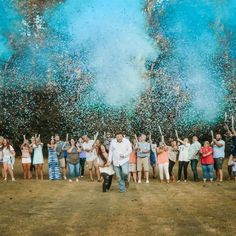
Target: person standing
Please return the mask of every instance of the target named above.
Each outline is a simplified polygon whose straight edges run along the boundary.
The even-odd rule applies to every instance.
[[[23,136],[24,140],[22,146],[21,144],[22,161],[23,175],[24,179],[30,179],[31,177],[30,169],[31,165],[31,149],[29,143],[29,141],[24,137],[26,136]]]
[[[165,143],[161,142],[159,146],[156,150],[157,150],[158,158],[158,163],[160,178],[161,183],[163,183],[164,177],[164,172],[166,178],[168,184],[169,182],[170,177],[169,174],[169,165],[168,152],[168,148]]]
[[[71,139],[70,143],[70,147],[67,150],[68,155],[67,158],[68,167],[69,175],[69,182],[72,182],[72,178],[75,177],[77,183],[80,180],[78,180],[80,173],[80,164],[79,153],[81,150],[77,144],[77,147],[74,139]]]
[[[83,139],[81,138],[79,138],[78,145],[81,150],[80,154],[79,152],[80,158],[80,177],[82,178],[84,177],[84,173],[86,160],[86,152],[82,149]]]
[[[178,146],[176,141],[175,140],[171,140],[171,146],[168,146],[168,151],[169,167],[169,172],[170,178],[174,183],[175,181],[175,177],[173,173],[173,169],[175,164],[177,160],[178,150]]]
[[[213,181],[213,166],[214,162],[213,155],[213,150],[208,141],[205,141],[204,144],[205,145],[201,148],[200,153],[202,154],[201,161],[203,175],[203,179],[204,183],[206,182],[208,178],[209,178],[212,183]]]
[[[83,141],[82,146],[82,150],[85,151],[86,155],[86,161],[88,165],[90,177],[91,182],[92,181],[94,181],[93,174],[93,168],[95,168],[95,160],[97,156],[93,154],[96,154],[97,153],[94,153],[95,145],[96,140],[98,136],[98,132],[95,136],[94,140],[90,140],[87,135],[83,135],[82,137]]]
[[[142,169],[144,170],[146,179],[146,183],[149,183],[149,167],[150,149],[150,145],[147,141],[146,143],[146,135],[142,134],[141,135],[139,138],[139,142],[137,144],[138,149],[137,150],[137,163],[138,179],[138,183],[141,183]]]
[[[156,177],[157,167],[157,154],[156,150],[157,148],[157,144],[155,143],[153,143],[153,141],[151,137],[151,134],[149,134],[150,151],[150,165],[152,169],[153,180],[154,179],[158,178]]]
[[[198,173],[197,168],[198,162],[200,158],[200,154],[201,146],[200,141],[199,143],[198,138],[197,136],[193,136],[192,139],[192,144],[190,145],[189,152],[189,159],[191,163],[191,168],[193,173],[194,181],[198,181]]]
[[[108,162],[106,166],[113,164],[114,168],[117,178],[120,190],[120,192],[124,193],[127,189],[129,186],[128,178],[129,166],[129,157],[132,151],[132,147],[130,142],[128,139],[124,138],[122,132],[117,132],[116,134],[116,138],[111,141],[109,155]]]
[[[56,149],[56,145],[53,136],[48,145],[48,161],[49,175],[49,179],[52,180],[60,180],[61,178],[60,168],[58,159]]]
[[[213,143],[214,164],[214,168],[216,172],[216,180],[222,182],[223,180],[223,172],[222,170],[223,166],[223,162],[225,155],[225,143],[223,139],[222,141],[222,137],[221,134],[216,134],[216,138],[214,139],[213,140],[212,145]]]
[[[66,149],[68,145],[68,140],[65,141],[67,142],[64,142],[60,140],[60,137],[57,133],[55,136],[55,144],[56,144],[55,148],[57,156],[60,166],[60,167],[62,171],[63,179],[65,180],[67,179],[66,174],[66,158],[64,156],[64,152],[66,152]],[[68,135],[67,136],[68,138]]]
[[[4,180],[7,181],[7,174],[9,173],[12,179],[12,181],[15,181],[14,175],[12,167],[12,160],[15,156],[15,152],[14,148],[10,145],[10,141],[8,139],[4,139],[3,144],[3,159],[4,175]]]
[[[137,171],[137,142],[135,138],[131,140],[132,142],[132,151],[129,158],[129,175],[128,180],[130,183],[131,177],[132,176],[134,182],[136,183],[137,181],[137,173],[136,175]]]
[[[188,174],[187,169],[188,169],[189,159],[188,154],[190,146],[189,139],[187,138],[186,137],[183,141],[179,139],[178,140],[178,141],[183,144],[179,146],[179,158],[178,175],[178,179],[177,183],[179,183],[181,181],[182,169],[184,173],[184,182],[187,182],[187,178]]]
[[[43,144],[40,139],[40,136],[36,138],[36,144],[33,145],[34,152],[33,161],[33,165],[35,165],[36,180],[38,180],[39,174],[42,181],[43,179],[43,166],[44,162],[43,155],[42,147],[43,149]]]

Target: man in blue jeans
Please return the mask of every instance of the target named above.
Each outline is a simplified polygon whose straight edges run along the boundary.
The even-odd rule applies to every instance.
[[[132,147],[130,142],[128,139],[124,138],[122,133],[121,132],[117,132],[116,134],[116,138],[112,140],[110,145],[109,156],[107,166],[109,166],[112,162],[114,167],[114,168],[117,178],[120,190],[120,192],[124,193],[128,187],[129,186],[128,179],[128,175],[129,171],[128,167],[129,167],[128,163],[130,154],[132,151]]]
[[[198,181],[198,173],[197,168],[198,162],[200,158],[200,153],[201,145],[199,141],[198,142],[198,138],[197,136],[193,136],[192,141],[192,143],[189,149],[189,158],[191,162],[191,168],[193,173],[194,181]]]

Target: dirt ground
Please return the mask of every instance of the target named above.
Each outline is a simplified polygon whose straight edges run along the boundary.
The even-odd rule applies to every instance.
[[[194,183],[193,182],[183,183],[160,184],[158,180],[151,179],[150,184],[137,184],[131,183],[128,193],[119,193],[116,180],[113,182],[110,193],[101,193],[101,183],[95,182],[89,182],[87,176],[78,183],[65,181],[49,181],[23,180],[20,163],[18,160],[15,168],[16,178],[16,182],[0,182],[0,235],[79,235],[166,235],[236,235],[236,181],[226,181],[222,183],[208,183],[204,186],[202,182]],[[44,170],[48,169],[45,165]]]

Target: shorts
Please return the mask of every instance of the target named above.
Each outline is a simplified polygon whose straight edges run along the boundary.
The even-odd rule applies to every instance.
[[[93,169],[93,167],[98,167],[97,159],[91,161],[87,161],[88,167],[89,169]]]
[[[22,164],[31,164],[31,157],[22,157]]]
[[[60,166],[61,168],[65,168],[66,166],[65,158],[60,158],[62,159],[59,159]]]
[[[236,171],[233,171],[233,176],[236,177]]]
[[[11,165],[12,164],[12,160],[11,157],[4,157],[3,159],[3,163],[6,164]]]
[[[129,163],[129,172],[136,172],[137,170],[137,164],[131,163]]]
[[[224,168],[223,167],[223,158],[214,158],[214,169],[217,170]]]
[[[149,157],[139,158],[138,156],[137,161],[137,171],[142,171],[142,168],[144,168],[144,171],[149,171]]]

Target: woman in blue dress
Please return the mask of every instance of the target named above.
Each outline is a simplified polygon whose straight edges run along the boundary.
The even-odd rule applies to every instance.
[[[49,144],[48,145],[48,161],[49,175],[49,179],[52,180],[60,180],[61,178],[60,168],[58,158],[57,159],[56,147],[54,138],[52,136],[52,138]]]

